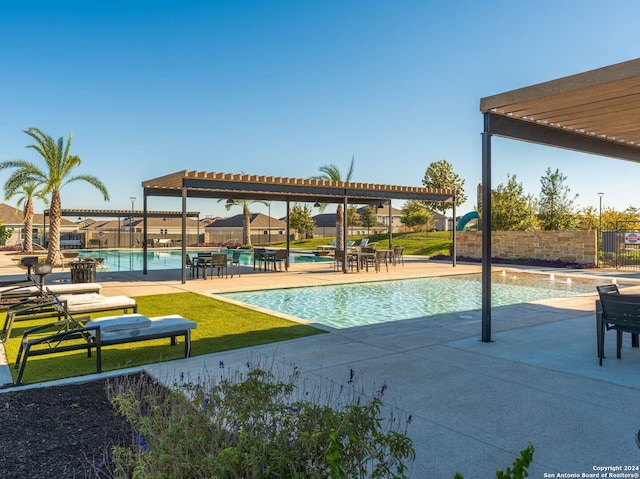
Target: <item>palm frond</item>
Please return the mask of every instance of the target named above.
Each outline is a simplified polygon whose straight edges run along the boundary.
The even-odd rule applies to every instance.
[[[109,195],[106,186],[96,177],[92,175],[85,174],[81,174],[70,177],[66,179],[62,186],[72,182],[79,181],[84,181],[90,184],[103,194],[104,201],[109,201]]]

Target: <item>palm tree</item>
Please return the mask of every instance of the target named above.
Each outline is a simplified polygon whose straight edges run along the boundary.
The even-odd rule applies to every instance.
[[[346,182],[350,182],[352,177],[354,165],[354,155],[352,157],[348,171],[344,179],[340,171],[336,165],[332,164],[323,166],[318,170],[324,174],[313,177],[315,179],[319,179],[338,182],[342,181]],[[344,213],[342,204],[338,204],[336,211],[336,250],[344,250],[344,236],[343,232],[344,228]],[[321,211],[327,206],[322,204]]]
[[[265,201],[257,200],[253,201],[241,200],[232,200],[226,200],[225,208],[226,206],[227,211],[233,206],[237,205],[241,205],[243,210],[243,233],[242,244],[249,246],[251,245],[250,229],[251,213],[249,207],[249,203],[260,203],[265,205],[269,204]]]
[[[84,174],[70,176],[72,170],[80,165],[82,160],[79,156],[69,154],[72,141],[73,134],[69,134],[66,146],[61,136],[57,142],[50,136],[45,134],[37,128],[30,128],[24,131],[37,142],[28,146],[38,152],[46,162],[46,170],[41,169],[33,163],[23,160],[11,160],[0,163],[0,169],[15,168],[5,185],[14,188],[31,182],[42,185],[42,195],[51,195],[49,212],[50,222],[47,262],[58,265],[62,260],[60,249],[60,228],[62,212],[60,189],[66,184],[76,181],[86,181],[101,192],[105,201],[110,200],[105,185],[95,176]]]
[[[8,200],[17,195],[21,195],[17,202],[18,207],[23,206],[24,240],[22,246],[22,252],[33,252],[33,241],[32,237],[34,210],[33,203],[33,197],[44,199],[41,191],[36,191],[40,185],[34,182],[25,183],[21,185],[12,184],[8,181],[4,185],[5,193],[5,199]]]

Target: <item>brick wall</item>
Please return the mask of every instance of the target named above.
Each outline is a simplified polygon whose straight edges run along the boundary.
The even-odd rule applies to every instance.
[[[593,231],[563,231],[559,232],[551,231],[535,231],[531,232],[511,231],[494,231],[492,235],[492,258],[517,259],[522,258],[569,262],[583,264],[597,264],[597,233]],[[476,258],[481,258],[482,231],[472,232],[456,232],[457,246],[457,255]]]

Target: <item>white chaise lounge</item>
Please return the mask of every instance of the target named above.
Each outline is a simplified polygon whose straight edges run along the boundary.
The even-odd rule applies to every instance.
[[[63,308],[71,314],[75,315],[109,311],[122,311],[122,313],[137,313],[137,304],[134,299],[123,295],[107,297],[97,293],[87,293],[83,294],[77,294],[57,295],[52,298],[36,298],[35,300],[23,301],[8,308],[1,334],[2,332],[4,342],[10,338],[14,321],[51,318],[61,319],[64,315]],[[63,309],[58,307],[58,303],[62,303]]]
[[[27,281],[22,283],[18,283],[14,285],[0,287],[0,300],[13,299],[21,299],[42,296],[43,292],[39,285],[32,281]],[[57,284],[47,285],[44,287],[45,291],[58,295],[63,294],[101,293],[101,286],[99,283],[69,283],[65,284]]]
[[[170,338],[172,347],[177,344],[177,337],[183,337],[185,357],[189,357],[191,350],[191,330],[196,328],[197,324],[178,315],[161,316],[149,318],[140,314],[128,314],[98,318],[83,325],[68,314],[66,320],[39,327],[26,331],[23,335],[22,342],[16,359],[15,368],[19,370],[16,381],[16,385],[21,383],[28,358],[34,356],[66,351],[86,349],[90,358],[92,349],[96,349],[97,373],[102,373],[102,362],[101,351],[104,346],[163,338]],[[30,339],[31,335],[42,333],[47,327],[58,328],[58,332],[50,335],[43,336],[39,335],[34,339]]]

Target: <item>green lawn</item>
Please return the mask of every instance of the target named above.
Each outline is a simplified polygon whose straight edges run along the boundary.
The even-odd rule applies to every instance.
[[[402,233],[393,235],[393,246],[400,246],[404,248],[404,254],[411,255],[435,256],[436,255],[449,255],[449,250],[452,232],[448,232],[410,233]],[[323,237],[303,240],[299,240],[291,241],[291,248],[298,249],[306,249],[315,250],[320,245],[327,245],[335,238],[331,237]],[[388,248],[388,235],[366,235],[364,236],[349,236],[349,240],[354,240],[357,244],[361,238],[368,237],[373,244],[375,241],[380,248]],[[286,243],[275,243],[271,246],[278,247],[285,247]]]
[[[192,332],[192,356],[241,348],[324,333],[318,329],[279,318],[194,293],[171,294],[136,297],[139,312],[149,317],[173,314],[178,314],[199,324]],[[176,359],[184,358],[184,346],[171,347],[168,338],[105,347],[102,352],[103,371],[107,371]],[[31,383],[95,373],[96,369],[96,356],[88,358],[85,350],[31,357],[28,361],[22,383]],[[49,320],[15,322],[11,338],[5,345],[6,355],[11,366],[16,359],[23,330],[44,324]],[[110,315],[114,313],[93,314],[91,318]],[[11,367],[14,381],[18,373]]]

